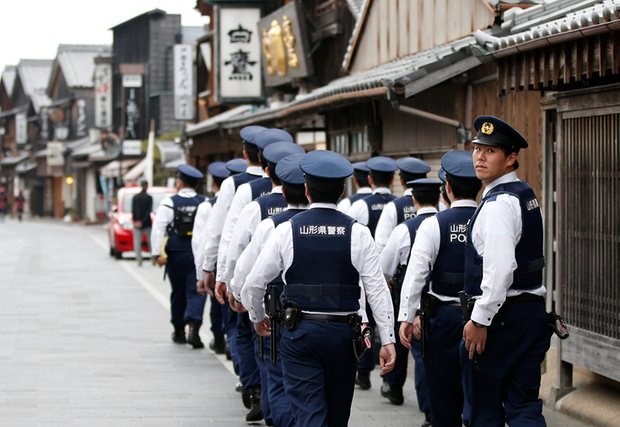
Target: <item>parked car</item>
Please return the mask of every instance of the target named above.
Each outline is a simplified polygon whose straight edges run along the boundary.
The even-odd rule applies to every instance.
[[[134,253],[133,231],[132,208],[132,199],[137,193],[141,191],[141,187],[124,187],[119,189],[117,194],[116,203],[109,214],[108,231],[110,255],[118,259],[122,258],[124,252],[129,252]],[[169,197],[175,193],[175,189],[167,187],[151,187],[147,191],[153,198],[153,211],[151,215],[152,219],[154,218],[154,213],[160,203],[165,197]],[[142,250],[148,251],[148,246],[147,237],[144,236],[142,242]]]

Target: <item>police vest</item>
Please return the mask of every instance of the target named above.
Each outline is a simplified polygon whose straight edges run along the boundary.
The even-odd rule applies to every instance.
[[[305,212],[305,209],[288,209],[268,218],[273,221],[274,225],[274,229],[283,222],[287,221],[295,215],[301,212]],[[280,273],[277,278],[273,280],[269,283],[267,289],[270,286],[277,286],[277,295],[281,295],[284,287],[284,283],[281,277]],[[267,300],[267,295],[265,297]]]
[[[173,204],[172,208],[174,212],[173,222],[167,226],[168,241],[166,247],[167,251],[191,251],[191,243],[192,231],[198,206],[206,199],[203,195],[198,195],[188,198],[176,194],[170,198]]]
[[[235,191],[236,191],[238,187],[242,184],[261,178],[261,176],[250,174],[246,172],[242,172],[232,177],[234,185]]]
[[[272,182],[270,178],[262,178],[261,178],[250,181],[248,185],[250,186],[251,192],[251,201],[255,200],[259,197],[270,194],[272,189]]]
[[[350,201],[351,205],[355,202],[371,195],[371,193],[357,193],[348,197],[349,201]]]
[[[478,214],[485,203],[496,200],[497,196],[501,194],[509,194],[519,199],[521,209],[522,227],[521,237],[515,249],[515,255],[517,267],[513,274],[513,281],[509,289],[520,290],[530,290],[540,287],[542,283],[542,270],[544,266],[543,243],[543,232],[542,217],[539,204],[533,191],[527,183],[520,181],[516,181],[498,185],[490,190],[481,202],[468,224],[467,241],[467,247],[465,253],[465,292],[470,295],[481,295],[480,283],[482,279],[483,261],[477,252],[472,242],[472,230]]]
[[[413,197],[410,195],[405,195],[394,200],[393,204],[394,203],[396,211],[397,218],[396,225],[400,224],[406,220],[414,218],[416,213],[414,204],[413,203]]]
[[[279,214],[283,212],[287,205],[286,201],[284,197],[281,193],[271,193],[266,195],[259,197],[255,200],[258,204],[260,208],[261,216],[261,220],[263,220],[274,215]]]
[[[440,234],[440,247],[431,273],[432,289],[436,294],[452,297],[457,297],[459,291],[463,290],[464,286],[464,263],[467,234],[467,223],[474,213],[476,209],[475,207],[456,207],[438,213],[436,216],[439,226]]]
[[[208,203],[209,202],[211,206],[214,206],[215,202],[216,204],[217,198],[219,196],[213,196],[212,198],[208,199]]]
[[[421,214],[415,217],[405,221],[402,223],[407,227],[409,234],[410,240],[409,251],[406,264],[401,264],[398,266],[399,276],[397,277],[399,286],[402,285],[407,266],[409,262],[411,255],[411,249],[415,240],[416,235],[417,231],[423,220],[437,214],[433,212],[429,213]],[[423,293],[428,291],[428,282],[423,289]]]
[[[283,295],[285,301],[293,302],[303,310],[329,312],[334,311],[355,312],[359,310],[360,289],[359,284],[359,273],[351,263],[351,230],[355,221],[347,215],[333,209],[323,208],[314,208],[291,217],[293,245],[293,262],[285,274],[286,282]]]
[[[371,232],[371,235],[374,237],[378,221],[385,204],[397,198],[391,194],[380,193],[376,193],[362,199],[366,204],[368,208],[368,213],[369,219],[367,225]]]

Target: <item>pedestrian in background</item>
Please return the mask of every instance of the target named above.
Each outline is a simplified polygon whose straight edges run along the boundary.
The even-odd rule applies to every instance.
[[[142,251],[142,242],[143,238],[146,239],[147,248],[149,245],[152,221],[151,220],[151,214],[153,210],[153,200],[152,196],[148,194],[148,182],[145,180],[141,180],[141,191],[133,197],[132,202],[133,236],[134,249],[138,266],[141,266],[143,262]]]
[[[15,208],[17,217],[19,221],[22,221],[23,214],[25,209],[25,197],[22,190],[21,189],[15,199]]]
[[[541,375],[541,364],[550,345],[551,329],[548,325],[544,297],[546,290],[543,284],[543,223],[539,203],[531,187],[517,177],[518,155],[521,148],[527,148],[528,142],[509,124],[494,116],[478,116],[473,123],[478,135],[473,140],[473,159],[476,175],[485,186],[479,207],[468,225],[465,261],[465,275],[466,309],[473,303],[469,320],[464,326],[461,350],[465,396],[471,406],[470,425],[474,427],[494,425],[525,426],[546,426],[539,394]]]
[[[3,223],[7,212],[8,201],[7,197],[6,188],[4,185],[0,185],[0,219],[1,219]]]

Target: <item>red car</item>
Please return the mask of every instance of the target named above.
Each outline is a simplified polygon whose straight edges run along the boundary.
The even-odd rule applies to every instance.
[[[132,199],[137,193],[141,191],[141,187],[125,187],[118,190],[117,199],[117,203],[113,208],[109,215],[108,232],[110,251],[110,255],[118,259],[122,258],[124,252],[129,252],[134,253],[132,208]],[[166,187],[151,187],[147,191],[153,198],[153,212],[150,217],[154,218],[154,212],[164,198],[175,194],[175,189]],[[142,249],[148,252],[148,237],[144,236],[142,242]]]

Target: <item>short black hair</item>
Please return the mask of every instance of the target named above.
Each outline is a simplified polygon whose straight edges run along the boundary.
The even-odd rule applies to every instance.
[[[418,173],[420,174],[413,173],[409,173],[401,170],[399,174],[402,180],[408,188],[410,186],[405,183],[419,179],[422,179],[427,177],[427,173]]]
[[[353,175],[353,176],[357,181],[360,187],[367,187],[369,186],[368,177],[368,172],[366,171],[358,170],[354,170]]]
[[[248,156],[248,160],[252,163],[255,164],[259,163],[259,154],[258,156],[259,151],[258,147],[255,145],[250,143],[244,142],[244,148]]]
[[[345,186],[345,179],[328,179],[313,177],[315,176],[306,175],[306,182],[309,194],[312,202],[327,203],[337,203],[343,193]]]
[[[213,182],[217,185],[218,188],[221,187],[222,183],[223,182],[225,178],[220,177],[216,177],[212,175]]]
[[[271,162],[267,162],[268,170],[268,174],[273,183],[277,186],[282,184],[281,180],[278,178],[275,172],[277,164]]]
[[[285,199],[289,205],[308,205],[308,200],[305,193],[305,188],[303,184],[293,184],[282,182],[283,192]]]
[[[499,146],[495,146],[500,149],[504,152],[506,156],[509,156],[510,154],[514,153],[518,155],[520,148],[520,147],[513,145],[509,146],[503,145]],[[519,168],[519,164],[517,159],[515,162],[513,166],[515,170]]]
[[[430,205],[434,206],[438,205],[439,201],[440,193],[439,191],[435,192],[424,191],[417,193],[413,194],[413,196],[418,203],[422,205]]]
[[[482,184],[478,178],[458,178],[453,176],[449,174],[446,174],[446,180],[450,183],[455,199],[468,199],[475,200],[480,189]]]
[[[369,174],[372,178],[376,186],[383,187],[389,187],[392,182],[394,176],[394,172],[383,172],[371,171]]]

